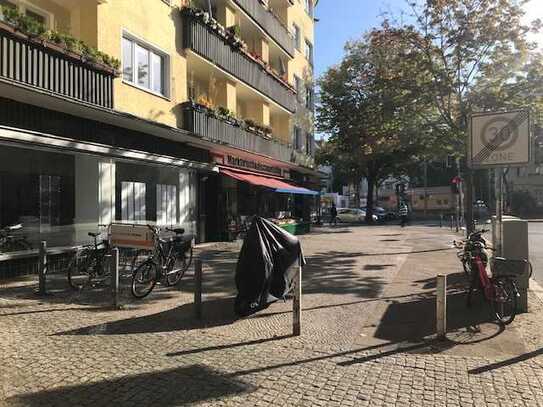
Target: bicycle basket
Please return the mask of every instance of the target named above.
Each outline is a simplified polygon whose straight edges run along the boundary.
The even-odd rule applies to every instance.
[[[177,251],[184,252],[191,248],[191,240],[187,240],[187,239],[181,236],[173,238],[174,249]]]
[[[524,276],[527,272],[531,277],[531,266],[529,262],[524,259],[520,260],[516,259],[508,259],[500,257],[494,257],[492,260],[492,272],[494,277],[506,276],[517,277]]]

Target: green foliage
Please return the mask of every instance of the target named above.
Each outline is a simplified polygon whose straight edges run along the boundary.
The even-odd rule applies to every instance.
[[[432,115],[432,109],[423,99],[414,97],[417,84],[426,80],[420,55],[403,36],[403,30],[392,29],[386,22],[383,26],[368,33],[360,40],[347,44],[345,57],[340,64],[329,69],[319,81],[320,93],[320,103],[317,109],[317,129],[330,135],[328,144],[317,158],[319,162],[329,164],[353,184],[358,185],[363,177],[367,178],[369,186],[367,200],[370,207],[373,199],[373,186],[382,179],[392,174],[404,174],[406,163],[418,155],[429,154],[431,146],[435,144],[435,132],[430,128],[422,128],[421,113]]]
[[[88,45],[82,41],[68,34],[53,30],[47,30],[46,26],[33,18],[19,12],[18,8],[0,6],[1,13],[5,22],[13,26],[18,30],[31,37],[37,37],[62,47],[71,52],[79,54],[86,60],[103,64],[117,70],[120,68],[120,61]]]
[[[527,33],[540,30],[541,23],[538,19],[528,26],[522,23],[524,0],[434,0],[410,3],[416,24],[399,27],[417,50],[423,62],[422,68],[428,73],[428,80],[419,84],[420,93],[434,108],[439,114],[440,126],[444,139],[459,156],[464,156],[468,114],[483,110],[495,110],[530,105],[529,97],[537,94],[535,87],[531,91],[527,85],[528,77],[541,79],[541,70],[533,64],[541,64],[541,59],[533,50],[533,45],[528,40]],[[540,96],[535,99],[540,106]]]

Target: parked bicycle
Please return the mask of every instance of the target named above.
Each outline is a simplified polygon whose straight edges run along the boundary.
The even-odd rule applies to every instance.
[[[154,240],[154,249],[151,256],[137,267],[133,274],[131,288],[133,296],[141,299],[148,295],[159,281],[163,282],[167,286],[177,285],[192,262],[193,251],[192,250],[192,240],[184,237],[184,229],[181,228],[173,229],[166,228],[166,230],[175,233],[174,237],[167,239],[159,238],[160,228],[154,226],[148,225],[153,234]]]
[[[85,246],[77,252],[68,268],[68,282],[71,287],[76,290],[81,290],[86,284],[95,285],[104,282],[105,279],[109,277],[109,268],[105,261],[105,257],[110,251],[110,246],[108,236],[104,239],[98,240],[103,233],[107,233],[108,225],[99,225],[103,230],[96,233],[90,231],[87,235],[93,238],[93,243]]]
[[[13,233],[22,229],[22,224],[17,224],[15,225],[7,226],[1,229],[0,230],[0,252],[9,252],[27,250],[31,250],[32,248],[31,244],[27,240],[25,236],[20,235],[16,235]]]
[[[507,267],[515,261],[499,257],[489,259],[486,245],[483,241],[472,242],[472,247],[468,254],[468,261],[472,272],[467,301],[468,308],[471,304],[471,300],[474,289],[480,289],[485,299],[491,305],[494,315],[500,324],[507,325],[511,323],[515,318],[517,310],[518,300],[520,294],[515,279],[518,275],[518,270],[525,271],[523,267],[519,268]],[[529,267],[529,271],[531,276],[531,265],[527,260],[523,260],[524,267]],[[487,267],[490,263],[490,273],[488,272]]]
[[[467,238],[460,241],[454,241],[453,243],[455,247],[459,249],[457,255],[463,267],[463,269],[467,277],[471,277],[472,252],[474,249],[476,243],[482,243],[486,249],[487,247],[487,240],[482,236],[490,230],[481,229],[483,230],[475,231],[469,234]]]

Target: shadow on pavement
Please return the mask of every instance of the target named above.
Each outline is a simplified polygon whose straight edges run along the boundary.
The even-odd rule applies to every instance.
[[[395,302],[389,305],[380,321],[375,334],[376,338],[394,342],[420,343],[435,334],[436,314],[436,303],[435,298],[424,298],[413,301],[403,302]],[[448,294],[447,301],[447,332],[459,332],[463,334],[450,337],[459,339],[448,341],[451,346],[462,344],[471,344],[490,339],[502,333],[504,329],[496,323],[496,329],[481,333],[479,326],[492,321],[492,315],[487,304],[479,301],[470,308],[466,307],[466,296],[464,292]]]
[[[232,344],[212,346],[203,348],[192,349],[175,352],[167,353],[166,356],[173,357],[199,353],[204,352],[220,350],[229,349],[240,347],[247,346],[257,345],[269,342],[274,341],[285,339],[293,337],[293,335],[284,335],[280,336],[275,336],[270,338],[266,338],[244,342],[236,343]]]
[[[307,264],[304,268],[304,294],[347,294],[356,295],[365,298],[375,298],[379,296],[385,284],[385,279],[379,276],[374,276],[360,275],[356,273],[357,261],[361,253],[348,253],[336,251],[328,251],[330,252],[318,253],[307,258]]]
[[[500,368],[512,365],[516,363],[522,362],[538,356],[543,354],[543,349],[538,349],[538,350],[526,353],[509,359],[487,365],[472,369],[467,372],[470,374],[480,374]]]
[[[178,307],[157,313],[149,315],[121,320],[79,328],[74,330],[57,333],[54,335],[114,335],[169,332],[227,325],[235,322],[238,318],[234,313],[234,298],[208,300],[203,303],[203,320],[196,320],[194,317],[194,304],[184,304]]]
[[[91,383],[55,388],[13,397],[7,400],[9,404],[31,407],[90,404],[93,400],[100,405],[115,406],[119,407],[141,405],[174,406],[190,404],[223,397],[251,392],[256,390],[254,386],[232,378],[226,377],[220,373],[202,365],[190,366],[128,376]]]

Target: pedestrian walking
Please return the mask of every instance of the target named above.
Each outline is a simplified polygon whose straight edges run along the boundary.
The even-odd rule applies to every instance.
[[[407,225],[408,219],[408,208],[406,204],[404,203],[403,203],[400,205],[399,214],[401,221],[401,227],[405,227]]]
[[[337,225],[337,209],[334,203],[332,203],[332,206],[330,210],[330,225],[335,224],[333,225]]]

